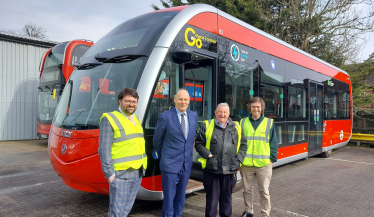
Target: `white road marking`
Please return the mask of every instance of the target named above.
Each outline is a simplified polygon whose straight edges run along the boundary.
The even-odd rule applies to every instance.
[[[10,188],[4,189],[0,189],[0,195],[11,193],[13,193],[13,192],[22,190],[30,188],[37,186],[41,186],[41,185],[53,183],[57,182],[61,182],[63,180],[57,180],[48,182],[34,184],[32,185],[22,186]]]
[[[305,215],[304,215],[289,211],[276,208],[273,208],[271,209],[276,210],[281,212],[285,212],[285,213],[293,215],[299,217],[310,217]],[[234,199],[243,200],[245,199],[241,198],[235,197]],[[254,205],[256,205],[260,206],[260,204],[258,203],[254,203]]]
[[[374,165],[374,163],[363,162],[355,161],[345,160],[341,159],[329,158],[325,158],[325,160],[334,160],[348,162],[353,163],[357,163],[370,165]]]
[[[283,212],[287,212],[285,213],[289,214],[299,217],[308,217],[308,216],[296,213],[289,211],[284,210],[275,208],[272,209],[275,210]]]
[[[5,175],[0,175],[0,179],[8,178],[12,178],[15,177],[28,175],[36,173],[33,171],[28,171],[26,172],[21,172],[13,174]]]

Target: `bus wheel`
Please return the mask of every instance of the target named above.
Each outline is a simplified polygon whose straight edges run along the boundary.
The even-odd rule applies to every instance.
[[[243,180],[239,180],[241,181],[238,181],[233,189],[232,193],[235,193],[243,189],[244,187],[244,185]]]
[[[329,158],[330,157],[332,153],[332,149],[329,150],[320,154],[321,157],[325,158]]]

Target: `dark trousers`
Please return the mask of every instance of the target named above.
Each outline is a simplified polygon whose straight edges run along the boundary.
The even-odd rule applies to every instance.
[[[203,174],[203,184],[206,191],[206,204],[205,217],[217,217],[217,207],[219,201],[219,213],[220,217],[230,217],[232,214],[232,191],[236,184],[236,180],[233,174],[224,175],[222,174],[216,174],[204,171]]]
[[[162,181],[162,185],[164,196],[163,202],[162,217],[180,217],[183,211],[185,203],[185,193],[188,182],[191,174],[191,170],[186,170],[184,166],[183,166],[180,172],[176,173],[170,173],[161,171]]]

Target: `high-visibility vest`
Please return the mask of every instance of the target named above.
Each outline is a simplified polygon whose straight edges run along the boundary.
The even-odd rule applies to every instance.
[[[210,120],[206,120],[202,123],[206,125],[206,130],[205,134],[206,140],[206,146],[205,146],[209,151],[210,149],[210,143],[214,128],[215,123],[214,119]],[[238,133],[238,136],[237,149],[236,153],[238,153],[240,147],[241,135],[241,129],[239,123],[235,121],[235,127]],[[198,161],[201,162],[203,170],[206,166],[207,159],[203,158],[199,158]]]
[[[147,168],[147,157],[145,151],[145,145],[144,134],[143,129],[139,120],[134,113],[134,119],[135,125],[122,114],[117,111],[108,113],[104,113],[101,118],[106,117],[109,121],[114,131],[112,146],[112,162],[115,170],[125,170],[130,168],[139,169],[142,165],[144,170]]]
[[[248,117],[241,120],[240,124],[244,131],[244,135],[247,140],[247,148],[246,157],[244,158],[243,165],[248,166],[262,167],[266,166],[271,163],[270,158],[270,130],[273,124],[273,120],[265,117],[261,123],[255,131]]]

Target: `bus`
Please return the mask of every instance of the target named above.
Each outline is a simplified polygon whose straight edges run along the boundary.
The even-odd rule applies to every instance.
[[[63,42],[46,51],[46,52],[42,57],[39,67],[40,75],[40,80],[38,90],[37,123],[37,136],[39,139],[44,138],[48,138],[53,117],[64,86],[72,73],[74,69],[74,64],[80,60],[83,55],[93,44],[93,42],[85,39],[79,39],[71,41]]]
[[[201,4],[196,4],[159,10],[136,17],[120,24],[102,38],[89,49],[80,61],[65,87],[55,114],[49,140],[49,153],[51,164],[66,185],[78,190],[103,194],[108,194],[108,182],[102,173],[98,152],[99,130],[100,119],[103,113],[118,109],[117,93],[124,87],[130,87],[136,89],[140,96],[136,115],[140,118],[144,131],[148,164],[137,198],[144,200],[162,200],[163,196],[159,163],[152,141],[158,114],[174,107],[173,98],[179,88],[185,87],[191,95],[190,109],[198,114],[198,124],[213,118],[217,103],[226,102],[230,105],[230,117],[236,121],[248,116],[247,105],[251,97],[258,96],[264,99],[266,103],[264,115],[274,119],[279,148],[278,161],[272,165],[276,166],[317,155],[330,156],[332,149],[346,145],[351,137],[352,127],[352,99],[350,77],[346,72],[290,45],[212,6]],[[194,150],[192,174],[187,187],[187,193],[202,189],[202,172],[198,154]]]

